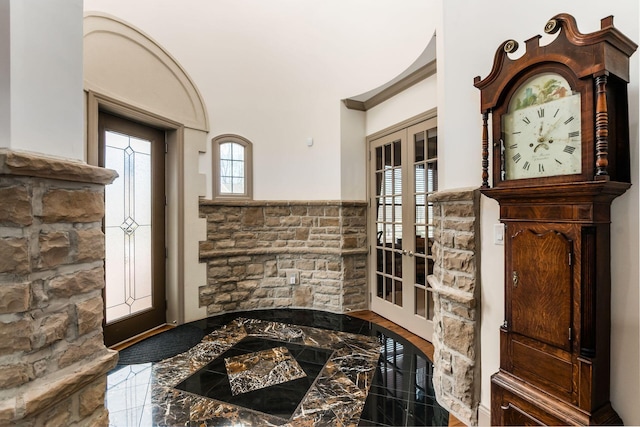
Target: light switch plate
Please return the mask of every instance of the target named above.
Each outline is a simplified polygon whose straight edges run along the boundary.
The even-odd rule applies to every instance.
[[[505,231],[504,224],[500,223],[498,224],[494,224],[494,244],[497,245],[504,245],[504,239]]]

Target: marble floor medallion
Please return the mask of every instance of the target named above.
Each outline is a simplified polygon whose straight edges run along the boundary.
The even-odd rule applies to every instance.
[[[300,426],[357,425],[366,400],[381,352],[381,343],[375,337],[256,319],[238,318],[204,337],[202,342],[187,352],[153,365],[154,379],[152,386],[153,417],[155,425],[221,425]]]
[[[298,363],[291,355],[286,347],[281,346],[272,349],[226,358],[224,360],[233,396],[241,394],[305,377],[306,373],[302,369]]]

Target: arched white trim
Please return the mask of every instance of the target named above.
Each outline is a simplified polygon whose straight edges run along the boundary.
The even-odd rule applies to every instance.
[[[87,12],[84,18],[84,69],[85,89],[117,99],[143,110],[165,117],[197,130],[208,131],[209,127],[207,111],[199,91],[187,73],[169,53],[150,37],[138,29],[110,15],[92,12]]]
[[[199,287],[206,284],[206,265],[199,263],[199,241],[206,240],[206,221],[199,217],[199,198],[206,194],[205,178],[194,165],[198,165],[200,154],[205,152],[207,147],[208,115],[201,95],[188,75],[175,59],[156,42],[139,30],[112,16],[88,12],[84,19],[84,82],[86,105],[87,163],[97,165],[98,111],[106,111],[165,130],[167,146],[166,167],[166,189],[167,205],[166,228],[167,259],[166,264],[167,322],[176,324],[206,318],[206,307],[199,307]]]

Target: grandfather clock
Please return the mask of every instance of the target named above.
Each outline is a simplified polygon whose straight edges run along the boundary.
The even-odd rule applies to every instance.
[[[613,26],[613,17],[603,18],[599,32],[581,34],[572,15],[559,14],[545,25],[545,32],[557,35],[550,44],[540,47],[538,35],[526,41],[526,53],[514,61],[508,56],[519,47],[514,40],[505,41],[496,52],[491,73],[485,78],[476,77],[474,84],[481,92],[481,111],[483,116],[482,193],[500,203],[500,219],[505,225],[505,319],[500,331],[500,370],[492,376],[491,418],[494,425],[582,425],[623,423],[609,402],[610,380],[610,208],[612,201],[630,188],[629,130],[627,84],[629,80],[629,58],[638,46]],[[491,156],[492,187],[489,186],[489,152]],[[492,119],[492,141],[489,140],[489,114]]]

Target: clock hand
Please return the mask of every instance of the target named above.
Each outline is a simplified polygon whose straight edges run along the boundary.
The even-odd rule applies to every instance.
[[[562,119],[563,118],[559,118],[551,127],[550,126],[542,137],[541,135],[542,140],[545,140],[549,134],[550,133],[558,126]]]
[[[537,152],[538,148],[542,147],[546,149],[547,150],[549,150],[549,148],[546,143],[542,142],[539,142],[534,149],[534,153]]]

